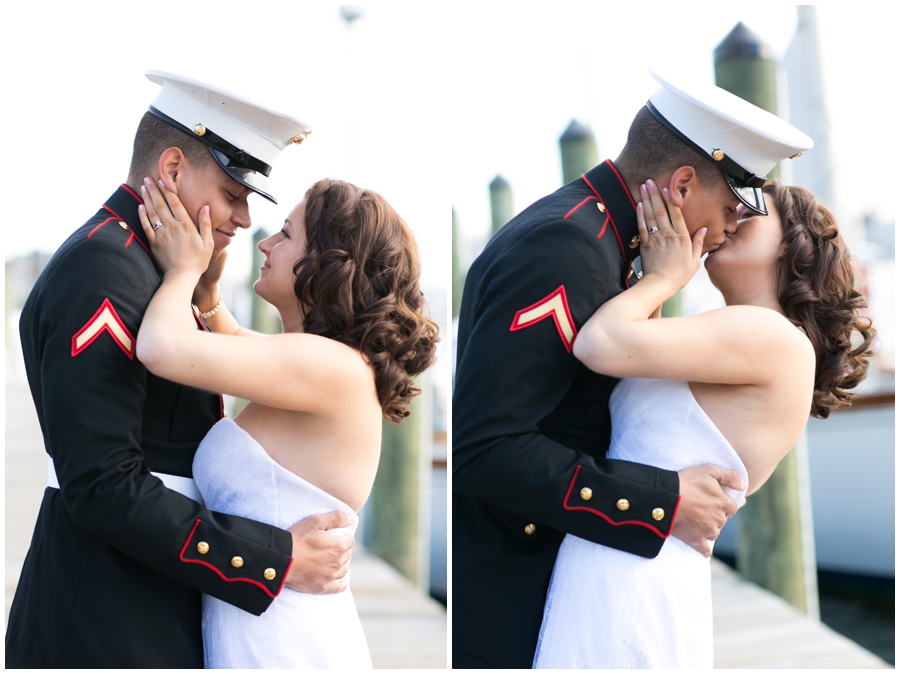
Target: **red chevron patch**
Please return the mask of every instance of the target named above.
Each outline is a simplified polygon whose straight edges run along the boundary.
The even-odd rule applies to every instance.
[[[73,336],[71,356],[75,357],[84,350],[105,331],[109,333],[112,338],[130,359],[134,359],[135,345],[135,340],[107,297],[94,315],[81,330]]]
[[[558,289],[540,301],[516,313],[509,331],[517,331],[533,325],[549,317],[553,318],[558,332],[565,346],[567,352],[571,353],[577,332],[568,304],[564,287],[562,284]]]

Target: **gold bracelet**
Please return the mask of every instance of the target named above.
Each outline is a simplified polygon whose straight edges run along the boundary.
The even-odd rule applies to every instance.
[[[217,313],[223,305],[223,301],[220,295],[220,299],[217,305],[211,310],[207,312],[200,313],[201,318],[205,320],[211,317]]]

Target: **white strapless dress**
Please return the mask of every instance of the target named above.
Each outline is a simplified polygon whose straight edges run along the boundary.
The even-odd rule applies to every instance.
[[[209,595],[204,595],[202,627],[206,668],[334,668],[371,669],[372,665],[365,637],[350,589],[338,594],[314,595],[297,592],[285,587],[262,616],[255,616]],[[230,419],[224,418],[211,429],[199,446],[193,462],[193,475],[207,507],[215,511],[241,516],[286,529],[308,516],[341,510],[357,518],[349,506],[277,464],[254,439]]]
[[[558,553],[549,588],[533,667],[538,668],[713,668],[712,600],[709,560],[675,537],[668,537],[656,559],[647,559],[587,541],[567,534]],[[674,470],[709,463],[737,471],[746,481],[748,472],[739,457],[695,400],[686,381],[639,379],[622,379],[610,397],[612,436],[608,457]],[[740,506],[744,501],[744,493],[726,489]]]

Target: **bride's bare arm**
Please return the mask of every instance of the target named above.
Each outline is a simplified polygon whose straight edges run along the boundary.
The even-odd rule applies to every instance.
[[[699,267],[705,228],[697,232],[692,241],[678,207],[667,196],[665,204],[653,185],[648,192],[642,189],[643,204],[639,204],[638,217],[642,256],[653,257],[653,270],[645,272],[640,282],[602,305],[577,334],[573,354],[592,370],[616,377],[647,377],[681,379],[712,383],[757,385],[765,383],[806,362],[805,357],[812,355],[806,338],[782,316],[770,309],[752,306],[731,306],[693,316],[652,320],[648,318],[660,305],[686,284]],[[656,223],[660,231],[648,234],[646,220]],[[665,212],[667,202],[671,217]]]
[[[149,191],[157,214],[166,224],[154,232],[144,210],[141,217],[157,262],[164,271],[164,280],[148,306],[138,336],[136,350],[138,358],[153,374],[187,385],[232,395],[278,408],[326,414],[351,391],[374,391],[374,383],[368,366],[355,350],[336,341],[314,335],[296,334],[267,335],[251,340],[230,334],[207,333],[198,330],[189,307],[199,278],[208,265],[213,246],[208,209],[201,210],[199,233],[177,200],[168,195],[171,213],[158,188]]]

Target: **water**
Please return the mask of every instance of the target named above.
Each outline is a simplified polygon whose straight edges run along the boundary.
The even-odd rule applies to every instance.
[[[818,575],[821,621],[831,628],[854,641],[891,664],[895,665],[895,624],[894,579],[873,578],[819,571]]]

